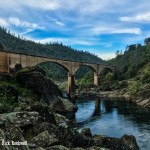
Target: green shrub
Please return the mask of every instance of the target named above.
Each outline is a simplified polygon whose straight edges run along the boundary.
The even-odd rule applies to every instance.
[[[138,91],[140,90],[141,84],[139,81],[133,81],[129,83],[128,90],[131,96],[135,96]]]

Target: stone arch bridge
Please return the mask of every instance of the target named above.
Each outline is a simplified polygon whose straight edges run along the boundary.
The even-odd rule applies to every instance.
[[[41,63],[46,62],[52,62],[57,64],[63,67],[68,73],[68,79],[67,92],[69,95],[75,92],[75,83],[74,76],[77,70],[82,66],[87,66],[91,68],[93,70],[94,74],[94,84],[97,85],[99,84],[100,74],[103,69],[106,68],[110,70],[114,73],[115,67],[107,66],[108,65],[89,63],[85,62],[81,62],[66,60],[54,58],[52,58],[41,56],[36,56],[27,54],[19,53],[4,51],[0,50],[0,72],[7,72],[9,73],[11,68],[12,69],[15,68],[16,63],[17,64],[21,64],[23,68],[24,67],[34,66]]]

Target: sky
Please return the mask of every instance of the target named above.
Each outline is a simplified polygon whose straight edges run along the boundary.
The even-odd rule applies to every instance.
[[[124,51],[127,45],[140,43],[143,44],[144,39],[150,36],[150,0],[0,0],[0,26],[5,27],[15,34],[34,41],[43,43],[56,42],[62,43],[71,47],[78,50],[88,51],[91,53],[95,54],[101,58],[107,60],[115,57],[115,53],[118,49]]]

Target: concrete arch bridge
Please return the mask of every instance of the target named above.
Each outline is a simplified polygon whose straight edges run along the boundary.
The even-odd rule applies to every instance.
[[[16,63],[17,64],[21,64],[23,68],[24,67],[34,66],[41,63],[46,62],[52,62],[57,64],[63,67],[68,73],[68,77],[67,92],[69,94],[71,94],[75,92],[75,83],[74,76],[77,70],[82,66],[87,66],[91,68],[94,72],[94,84],[97,85],[99,84],[100,76],[101,71],[106,68],[110,70],[114,73],[115,69],[115,67],[105,65],[101,64],[97,64],[84,62],[81,62],[66,60],[54,58],[50,58],[48,57],[31,55],[27,54],[19,53],[4,51],[0,50],[0,72],[7,72],[9,73],[11,69],[15,68]]]

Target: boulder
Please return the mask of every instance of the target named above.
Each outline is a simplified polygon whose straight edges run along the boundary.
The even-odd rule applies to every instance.
[[[122,136],[121,139],[125,144],[126,145],[127,145],[129,150],[138,150],[139,148],[137,144],[136,139],[133,135],[126,135],[126,134]]]
[[[77,148],[75,147],[87,148],[93,146],[94,142],[92,139],[85,136],[84,136],[77,131],[68,127],[59,126],[57,129],[57,131],[56,135],[58,138],[60,142],[60,144],[70,148]]]
[[[59,125],[67,126],[65,125],[67,125],[69,121],[65,116],[55,113],[54,115],[56,123]]]
[[[48,150],[70,150],[70,149],[62,145],[57,145],[53,146],[45,149]]]
[[[73,148],[70,150],[85,150],[85,149],[78,147],[77,148]]]
[[[31,140],[31,143],[41,147],[48,147],[59,144],[59,142],[56,137],[55,138],[52,134],[51,136],[47,130],[39,134]]]
[[[88,150],[112,150],[110,149],[104,148],[93,146],[92,147],[85,149]]]
[[[87,137],[92,138],[92,134],[90,128],[84,128],[81,130],[81,134]]]
[[[28,143],[24,138],[22,134],[22,130],[18,127],[10,126],[4,129],[5,137],[5,141],[9,141],[10,145],[8,147],[9,149],[7,150],[11,150],[12,148],[12,150],[16,149],[23,150],[29,150]],[[23,144],[20,145],[17,145],[18,142]]]
[[[35,68],[29,69],[30,68],[24,69],[26,68],[22,69],[16,73],[16,80],[23,86],[28,89],[29,89],[41,99],[45,101],[47,103],[49,103],[53,101],[58,97],[56,96],[62,96],[62,94],[57,85],[52,81],[44,76],[39,69]]]
[[[132,101],[135,101],[137,104],[138,105],[145,107],[150,108],[150,89],[145,89],[140,91],[136,94],[136,98]]]
[[[53,123],[51,124],[56,124],[56,122],[55,118],[54,113],[52,113],[50,112],[50,108],[46,105],[44,105],[38,102],[37,102],[33,104],[30,104],[30,107],[31,111],[35,111],[38,112],[40,117],[41,117],[41,121],[46,122]]]
[[[52,109],[57,112],[65,113],[70,112],[76,112],[77,110],[77,106],[76,106],[70,101],[66,99],[58,98],[53,104]]]
[[[134,136],[125,135],[120,138],[113,138],[99,135],[95,135],[93,138],[94,140],[95,146],[100,147],[111,149],[118,150],[139,150],[139,148],[137,144]]]
[[[0,120],[1,124],[9,126],[10,125],[18,126],[22,127],[27,125],[36,124],[38,121],[39,117],[39,113],[37,112],[11,112],[13,113],[0,114]]]
[[[2,143],[2,140],[6,140],[5,137],[5,136],[4,132],[0,129],[0,143]],[[3,150],[9,150],[9,146],[0,144],[0,149]]]

